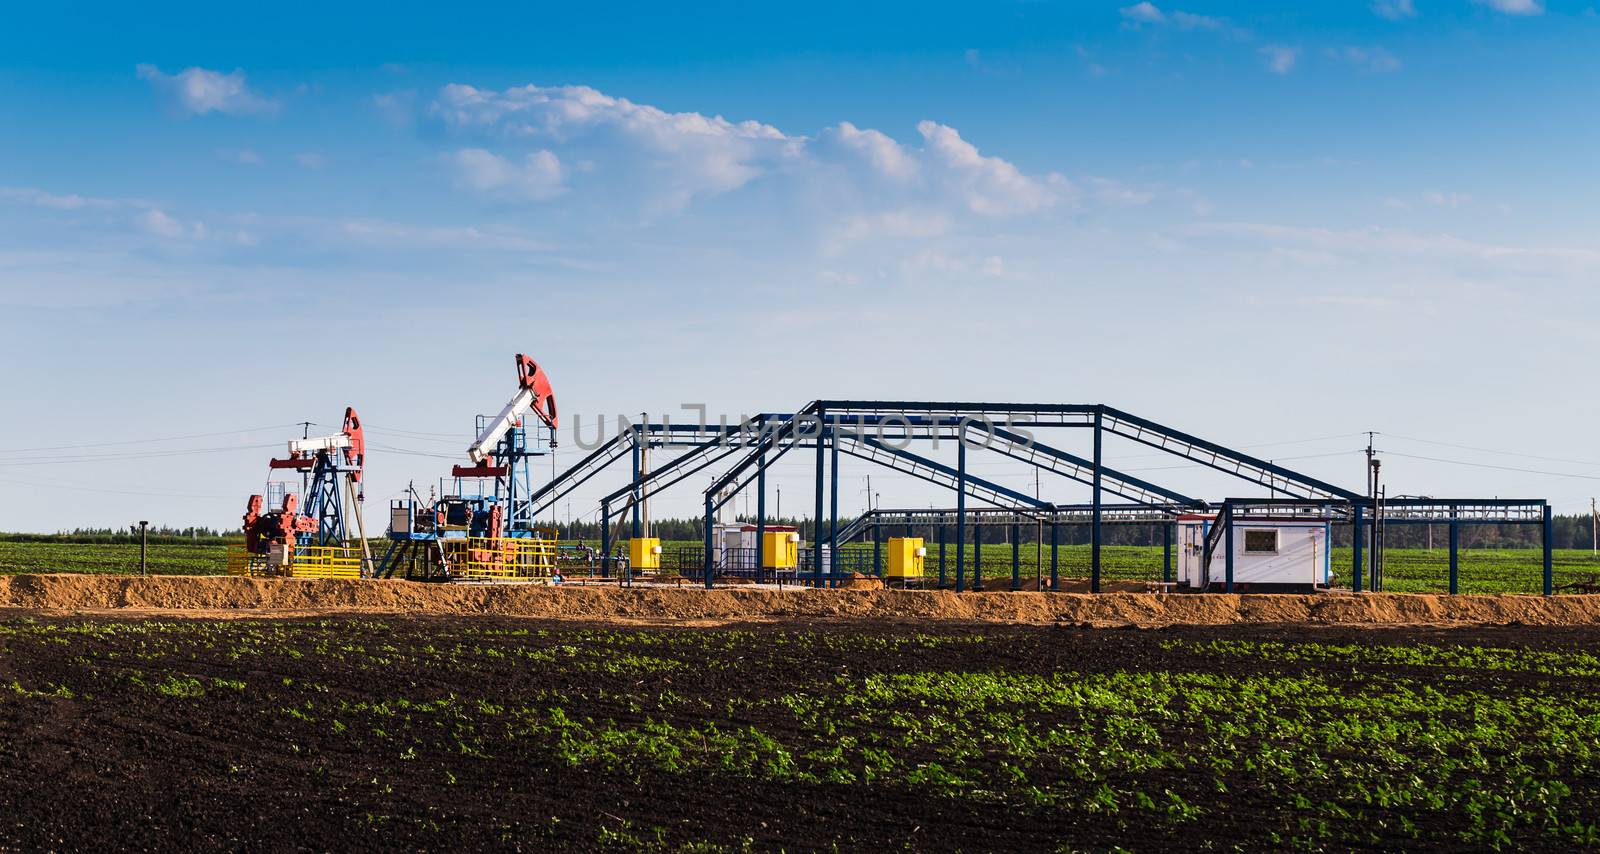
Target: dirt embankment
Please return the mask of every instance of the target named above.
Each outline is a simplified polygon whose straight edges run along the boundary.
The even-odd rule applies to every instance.
[[[934,591],[703,589],[438,585],[398,581],[352,581],[210,577],[139,577],[68,575],[0,576],[0,610],[63,613],[141,612],[249,616],[342,613],[480,614],[554,619],[642,621],[675,623],[759,620],[860,619],[1157,626],[1179,624],[1295,623],[1361,625],[1571,625],[1600,624],[1600,596],[1449,596],[1406,594],[1212,595],[1123,593],[1091,594],[1024,592],[951,593]]]

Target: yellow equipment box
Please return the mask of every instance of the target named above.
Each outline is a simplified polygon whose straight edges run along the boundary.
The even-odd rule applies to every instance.
[[[923,539],[919,537],[913,538],[898,537],[889,539],[886,564],[886,575],[890,578],[919,578],[923,576],[926,551]]]
[[[660,570],[662,550],[659,538],[650,538],[634,538],[630,540],[630,565],[633,570]]]
[[[781,531],[773,532],[764,532],[764,541],[762,545],[762,567],[768,569],[792,569],[798,566],[798,533]]]

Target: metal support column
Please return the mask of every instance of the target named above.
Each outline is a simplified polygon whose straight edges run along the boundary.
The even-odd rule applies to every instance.
[[[829,587],[837,587],[839,583],[840,554],[837,541],[838,527],[839,450],[836,437],[830,432],[829,437],[831,449],[830,472],[831,485],[830,490],[829,565]]]
[[[981,567],[982,539],[981,532],[983,528],[975,523],[972,528],[973,562],[971,589],[976,592],[982,590]],[[958,585],[961,580],[958,574]]]
[[[713,586],[713,523],[715,508],[713,496],[706,496],[705,503],[704,534],[703,533],[704,553],[703,569],[704,573],[704,587],[710,590]]]
[[[600,518],[601,526],[602,554],[602,577],[609,577],[611,562],[611,536],[609,503],[602,501]]]
[[[883,576],[882,567],[882,553],[881,532],[880,525],[875,521],[872,526],[873,538],[873,558],[872,575]]]
[[[1542,535],[1543,565],[1542,593],[1546,596],[1553,595],[1553,508],[1547,503],[1543,509]]]
[[[948,526],[940,525],[938,529],[938,585],[942,589],[947,583],[946,546],[948,530]]]
[[[1352,540],[1353,552],[1352,575],[1352,592],[1361,592],[1364,573],[1363,548],[1363,508],[1359,503],[1353,506],[1352,519]]]
[[[1163,533],[1163,568],[1162,579],[1163,583],[1172,583],[1172,551],[1174,523],[1165,521],[1162,525]]]
[[[757,584],[764,583],[766,517],[766,481],[765,450],[761,449],[757,456],[757,519],[755,569],[755,576]]]
[[[966,536],[965,527],[966,448],[964,424],[957,436],[958,450],[957,504],[956,529],[957,544],[956,555],[956,572],[955,589],[958,593],[964,591],[964,577]]]
[[[1452,507],[1451,512],[1451,520],[1449,524],[1449,594],[1456,595],[1459,591],[1459,540],[1460,524],[1456,517],[1456,508]]]
[[[1051,592],[1059,592],[1059,523],[1053,514],[1050,526],[1051,546],[1050,579]]]
[[[1097,593],[1101,592],[1102,524],[1103,519],[1102,474],[1103,452],[1102,408],[1097,406],[1094,419],[1093,450],[1093,500],[1091,534],[1091,592]]]
[[[824,557],[823,545],[824,483],[825,453],[822,415],[819,411],[816,427],[815,494],[815,510],[813,520],[812,553],[813,587],[821,587],[823,582],[822,570]]]
[[[1224,520],[1224,528],[1221,535],[1225,541],[1225,593],[1233,593],[1235,567],[1234,529],[1233,509],[1231,504],[1225,502],[1223,512]]]
[[[633,487],[631,495],[632,499],[632,519],[631,536],[636,539],[642,537],[642,507],[640,483],[642,464],[642,444],[644,437],[641,424],[641,429],[634,432],[632,454],[632,465]]]
[[[1011,529],[1012,547],[1012,576],[1011,591],[1017,591],[1021,589],[1020,576],[1020,526],[1014,523]]]

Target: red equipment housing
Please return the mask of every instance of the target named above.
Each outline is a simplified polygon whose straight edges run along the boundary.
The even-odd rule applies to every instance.
[[[264,497],[258,494],[250,496],[243,522],[247,551],[258,554],[267,552],[269,546],[290,543],[297,533],[314,533],[317,529],[317,520],[311,517],[298,514],[298,496],[291,493],[284,497],[283,506],[279,509],[263,513]]]

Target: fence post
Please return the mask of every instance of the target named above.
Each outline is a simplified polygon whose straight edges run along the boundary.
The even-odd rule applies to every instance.
[[[142,520],[139,522],[141,537],[140,566],[140,572],[141,576],[147,575],[147,568],[148,520]],[[1547,525],[1548,523],[1548,513],[1547,515]]]

